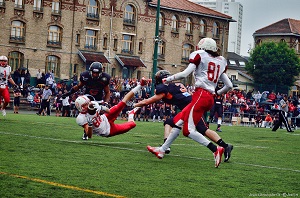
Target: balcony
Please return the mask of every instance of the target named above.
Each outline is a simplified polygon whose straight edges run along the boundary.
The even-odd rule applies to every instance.
[[[90,50],[97,50],[97,46],[95,45],[85,45],[84,48]]]
[[[135,26],[136,21],[134,19],[130,19],[124,18],[123,20],[123,24],[126,25]]]
[[[21,43],[25,43],[25,37],[23,36],[10,36],[10,38],[9,42],[23,44]]]
[[[181,62],[186,63],[190,62],[189,61],[189,57],[182,57],[181,60]]]
[[[48,40],[47,43],[47,47],[61,48],[61,42],[59,41],[54,40],[56,41],[53,40]]]
[[[99,18],[100,18],[98,13],[87,13],[86,17],[87,15],[87,19],[93,20],[97,20],[98,22]]]
[[[125,54],[129,54],[132,55],[133,53],[133,51],[129,49],[123,49],[122,48],[121,53]]]
[[[192,36],[193,34],[192,30],[186,30],[186,33],[184,33],[188,36]]]

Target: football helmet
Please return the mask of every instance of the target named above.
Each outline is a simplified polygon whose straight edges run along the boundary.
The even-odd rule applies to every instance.
[[[216,44],[215,40],[214,40],[211,38],[204,38],[200,40],[197,46],[199,50],[209,50],[215,52],[217,52],[218,48]]]
[[[1,65],[0,66],[4,66],[3,67],[7,66],[7,64],[8,58],[5,56],[0,56],[0,60],[1,64],[0,62]],[[2,62],[5,61],[7,62]]]
[[[166,78],[172,74],[167,70],[161,70],[159,71],[155,74],[155,81],[156,85],[160,84],[162,83],[162,79],[165,78]]]
[[[89,69],[91,77],[96,79],[100,77],[101,74],[103,69],[103,65],[99,62],[94,62],[90,65]]]
[[[86,113],[88,109],[88,106],[90,102],[90,100],[87,96],[83,95],[81,96],[79,96],[75,101],[75,105],[79,112],[82,113]]]

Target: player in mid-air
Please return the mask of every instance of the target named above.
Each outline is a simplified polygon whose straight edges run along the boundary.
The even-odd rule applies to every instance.
[[[1,103],[1,95],[4,100],[4,102],[1,109],[2,111],[2,115],[5,116],[6,116],[6,108],[10,101],[10,96],[8,86],[8,82],[11,83],[12,86],[17,87],[18,87],[14,81],[11,76],[11,68],[8,64],[8,58],[5,56],[0,56],[0,105]]]
[[[82,139],[87,140],[92,137],[92,133],[103,137],[110,137],[128,132],[128,131],[136,126],[134,119],[134,115],[139,108],[139,107],[135,108],[128,113],[128,122],[120,124],[115,124],[114,122],[117,118],[126,105],[127,102],[130,101],[133,96],[146,84],[146,80],[143,78],[140,84],[127,93],[120,102],[109,109],[105,106],[99,105],[97,101],[92,101],[85,95],[79,96],[75,101],[75,105],[79,112],[79,114],[76,119],[77,124],[84,128],[84,133]]]
[[[203,119],[203,115],[205,112],[210,110],[214,103],[213,95],[215,94],[220,95],[230,90],[233,86],[227,75],[226,76],[227,63],[226,59],[218,54],[216,42],[210,38],[202,38],[198,44],[198,50],[191,53],[189,59],[190,62],[187,68],[183,71],[163,79],[163,83],[167,83],[176,80],[187,77],[189,74],[194,73],[195,83],[195,91],[193,94],[191,103],[184,108],[180,116],[175,116],[174,121],[176,127],[173,127],[172,131],[165,142],[161,147],[155,147],[147,146],[148,151],[154,154],[159,158],[163,157],[166,149],[170,147],[171,143],[176,139],[180,132],[180,127],[183,126],[183,134],[201,144],[207,146],[211,143],[203,136],[204,131],[197,128],[197,124]],[[218,167],[221,162],[222,155],[224,152],[224,147],[216,147],[213,151],[215,162],[215,167]],[[219,79],[223,81],[225,86],[222,89],[215,91]]]

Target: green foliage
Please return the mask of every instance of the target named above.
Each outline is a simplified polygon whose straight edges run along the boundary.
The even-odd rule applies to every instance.
[[[248,63],[246,66],[246,70],[253,76],[255,83],[262,84],[269,84],[281,86],[293,86],[297,76],[299,75],[300,69],[300,60],[296,53],[294,49],[289,48],[289,46],[284,42],[278,43],[270,42],[268,43],[263,43],[255,48],[252,52]]]
[[[146,150],[146,145],[157,146],[163,142],[163,123],[143,122],[137,122],[137,127],[125,134],[109,138],[95,137],[87,141],[81,140],[82,130],[75,122],[75,118],[64,118],[58,117],[15,114],[8,114],[6,119],[0,117],[1,128],[0,133],[0,181],[1,185],[0,192],[1,197],[101,197],[167,197],[214,197],[218,198],[235,197],[247,197],[262,194],[279,194],[283,197],[283,193],[295,194],[300,192],[299,180],[300,176],[299,153],[299,130],[291,134],[282,129],[272,133],[270,129],[238,126],[223,126],[221,135],[223,140],[234,145],[232,157],[228,163],[221,163],[220,168],[214,168],[213,155],[209,150],[190,139],[180,135],[171,147],[171,153],[160,160]],[[211,128],[215,129],[217,125],[211,124]],[[124,122],[117,120],[117,124]]]

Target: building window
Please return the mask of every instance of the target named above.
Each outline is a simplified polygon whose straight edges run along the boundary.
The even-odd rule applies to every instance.
[[[96,42],[97,36],[97,32],[93,30],[88,30],[86,31],[85,40],[85,48],[88,49],[96,50],[97,49]]]
[[[77,33],[75,39],[76,39],[75,41],[76,43],[74,44],[79,45],[80,45],[80,35],[81,34]]]
[[[62,39],[61,32],[61,28],[57,26],[50,26],[48,30],[48,38],[47,43],[48,45],[61,46],[61,37]]]
[[[159,16],[159,30],[164,30],[164,17],[162,13],[160,13]]]
[[[107,49],[108,40],[107,37],[104,37],[103,40],[103,49]]]
[[[131,5],[127,5],[125,9],[124,17],[123,22],[126,24],[135,25],[135,11],[133,6]]]
[[[24,9],[24,4],[23,0],[15,0],[15,4],[14,7],[18,9]]]
[[[59,15],[61,14],[60,4],[60,0],[53,0],[52,5],[52,14]]]
[[[61,77],[59,76],[60,74],[60,59],[56,56],[48,56],[46,60],[46,64],[45,71],[51,71],[53,72],[55,77]]]
[[[188,44],[184,44],[182,50],[182,61],[189,61],[189,56],[193,50],[193,49],[192,45]]]
[[[231,77],[231,81],[237,81],[237,79],[236,75],[231,75],[230,79]]]
[[[158,43],[158,57],[162,59],[166,58],[165,57],[165,42],[162,41]]]
[[[281,39],[280,42],[285,43],[285,39]]]
[[[43,11],[42,0],[34,0],[34,6],[33,7],[34,11],[42,12]]]
[[[261,39],[257,39],[256,41],[256,45],[260,45],[262,42],[262,40]]]
[[[114,47],[113,48],[114,51],[117,51],[118,43],[118,39],[115,38],[113,44]]]
[[[133,48],[132,50],[133,40],[133,36],[129,35],[123,35],[122,44],[122,51],[120,52],[125,53],[133,54]]]
[[[171,29],[172,27],[172,32],[176,32],[177,34],[178,30],[178,20],[176,16],[174,14],[172,17]]]
[[[23,22],[19,21],[12,21],[11,29],[10,40],[10,41],[21,42],[25,42],[25,24]]]
[[[219,26],[215,21],[213,24],[212,34],[213,38],[219,38],[220,34],[219,33]]]
[[[89,0],[89,3],[87,7],[87,16],[88,18],[92,18],[99,19],[99,9],[98,2],[94,0]]]
[[[201,20],[200,23],[200,36],[204,36],[205,38],[206,34],[206,22],[203,20]]]
[[[13,51],[14,52],[10,52],[8,56],[9,61],[9,65],[11,66],[12,71],[15,71],[16,69],[21,68],[24,64],[24,56],[23,54],[19,52]]]
[[[0,8],[6,7],[5,6],[5,1],[4,0],[0,0]]]
[[[141,55],[143,51],[143,42],[139,42],[138,51]]]
[[[192,22],[190,18],[187,18],[186,21],[186,34],[192,34]]]

